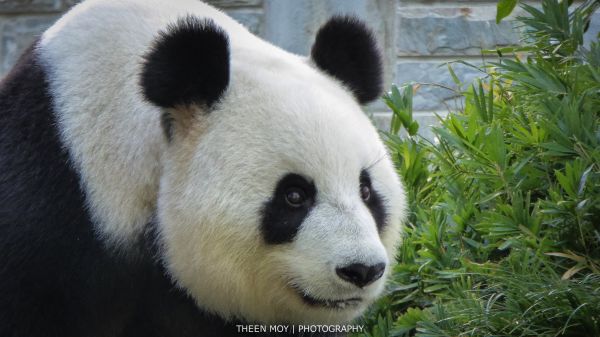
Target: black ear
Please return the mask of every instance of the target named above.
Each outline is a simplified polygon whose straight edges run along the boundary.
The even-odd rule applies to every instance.
[[[229,44],[227,34],[211,20],[203,20],[192,16],[188,16],[177,21],[160,34],[149,52],[145,57],[141,79],[141,85],[145,98],[160,107],[169,108],[181,105],[202,104],[210,106],[220,98],[229,84]]]
[[[382,90],[382,62],[381,55],[372,31],[362,22],[356,18],[347,16],[337,16],[330,19],[318,32],[311,53],[311,57],[318,67],[334,77],[340,80],[351,89],[360,103],[366,103],[379,97]]]

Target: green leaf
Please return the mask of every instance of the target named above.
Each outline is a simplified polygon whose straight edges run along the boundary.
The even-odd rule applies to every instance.
[[[413,136],[417,134],[419,129],[419,125],[417,121],[413,121],[409,126],[407,130],[411,136]]]
[[[398,174],[405,181],[407,218],[386,295],[365,317],[369,337],[526,336],[600,336],[600,232],[597,227],[600,207],[600,44],[596,40],[584,47],[580,44],[585,26],[600,7],[600,0],[575,1],[570,9],[566,0],[542,0],[533,7],[516,1],[500,1],[499,22],[519,3],[526,14],[520,18],[521,47],[508,46],[498,52],[500,61],[479,66],[460,61],[444,63],[456,99],[462,103],[452,107],[433,129],[435,139],[429,140],[415,134],[417,127],[412,108],[415,85],[392,88],[387,100],[393,112],[393,126],[400,134],[382,133]],[[464,83],[454,71],[452,63],[459,63],[481,72],[479,78]]]
[[[499,1],[497,5],[497,10],[496,23],[498,24],[505,18],[510,15],[516,6],[518,2],[518,0],[499,0]]]
[[[425,293],[429,293],[438,291],[444,289],[446,289],[448,286],[445,284],[436,284],[438,285],[434,285],[427,287],[423,290]]]

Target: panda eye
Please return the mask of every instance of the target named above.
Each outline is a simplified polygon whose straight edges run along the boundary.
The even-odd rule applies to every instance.
[[[285,195],[285,199],[288,205],[292,207],[297,208],[301,207],[305,204],[306,198],[307,200],[305,191],[300,188],[296,187],[292,187],[287,189]]]
[[[361,183],[360,186],[360,193],[362,200],[366,202],[369,201],[369,200],[371,196],[371,190],[370,186],[365,183]]]

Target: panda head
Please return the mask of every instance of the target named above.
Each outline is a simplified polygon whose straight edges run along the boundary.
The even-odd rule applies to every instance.
[[[159,36],[146,56],[140,83],[147,101],[164,108],[163,126],[170,142],[164,158],[158,201],[159,240],[162,260],[172,279],[194,299],[201,308],[225,318],[257,322],[326,323],[346,322],[358,316],[381,292],[394,255],[405,206],[404,191],[378,134],[358,104],[378,98],[381,87],[381,60],[371,33],[361,22],[347,17],[335,17],[318,31],[310,59],[292,55],[258,39],[248,42],[224,31],[211,22],[188,17],[177,22]]]

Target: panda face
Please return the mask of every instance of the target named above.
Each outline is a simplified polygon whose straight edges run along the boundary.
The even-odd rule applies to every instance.
[[[242,62],[232,61],[232,83],[219,103],[208,113],[198,106],[194,112],[177,113],[186,120],[177,123],[188,126],[175,127],[167,158],[159,195],[159,216],[165,263],[173,278],[194,297],[201,307],[225,317],[235,317],[250,321],[271,322],[346,322],[357,316],[380,294],[393,257],[405,206],[403,189],[376,131],[349,91],[336,81],[315,69],[307,60],[289,55],[284,57],[270,54],[246,56]]]
[[[164,264],[172,279],[192,296],[201,308],[227,319],[239,319],[250,322],[325,323],[347,322],[361,313],[381,292],[400,236],[399,231],[404,215],[405,202],[403,188],[376,130],[358,104],[377,98],[381,87],[381,62],[372,35],[363,24],[351,18],[334,18],[319,31],[309,59],[292,55],[233,27],[226,32],[210,21],[187,16],[162,34],[146,56],[140,83],[147,100],[164,109],[163,125],[168,139],[168,148],[161,159],[162,167],[158,197],[158,239]]]

